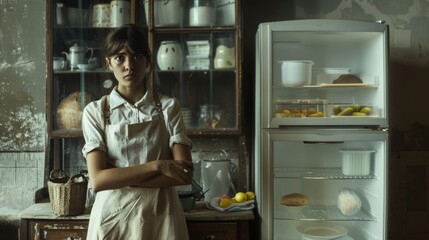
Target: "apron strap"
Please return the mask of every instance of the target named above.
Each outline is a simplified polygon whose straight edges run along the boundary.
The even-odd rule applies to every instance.
[[[103,129],[105,129],[105,126],[108,124],[110,124],[110,114],[109,95],[104,95],[102,98],[102,105],[101,103],[102,108],[103,118],[104,118],[103,125]]]
[[[159,113],[161,118],[164,120],[164,118],[162,110],[162,105],[160,101],[159,94],[155,92],[153,93],[155,102],[155,107],[158,112]]]

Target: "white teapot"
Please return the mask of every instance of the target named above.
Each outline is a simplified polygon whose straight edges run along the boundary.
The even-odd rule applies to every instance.
[[[69,48],[70,52],[69,53],[65,52],[62,52],[62,54],[66,55],[67,59],[70,64],[71,71],[72,70],[78,68],[78,64],[84,64],[85,62],[85,54],[87,51],[91,51],[90,59],[91,57],[92,59],[93,51],[94,50],[90,49],[85,50],[85,47],[80,46],[76,43],[71,47]]]

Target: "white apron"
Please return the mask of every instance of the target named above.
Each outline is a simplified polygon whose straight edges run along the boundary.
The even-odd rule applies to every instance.
[[[178,195],[174,187],[158,188],[127,187],[121,189],[101,191],[97,193],[91,213],[87,238],[89,240],[99,240],[103,239],[110,240],[138,240],[142,239],[153,240],[188,240],[188,235],[186,222]],[[114,159],[120,159],[115,161],[116,167],[124,167],[144,163],[148,160],[163,159],[172,159],[169,147],[169,135],[163,119],[160,115],[153,115],[151,121],[141,123],[125,125],[106,125],[106,141],[109,155]]]

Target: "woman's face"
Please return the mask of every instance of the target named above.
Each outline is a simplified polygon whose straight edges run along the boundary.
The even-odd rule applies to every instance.
[[[145,75],[145,71],[147,64],[147,60],[142,54],[132,53],[126,46],[115,55],[107,59],[109,68],[113,72],[115,77],[118,81],[118,88],[130,88],[141,87],[144,81]]]

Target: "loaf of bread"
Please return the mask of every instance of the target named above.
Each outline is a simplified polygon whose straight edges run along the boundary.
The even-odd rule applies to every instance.
[[[363,83],[363,81],[358,77],[352,74],[344,74],[346,75],[342,75],[332,82],[335,84],[346,84],[359,83]]]
[[[60,129],[81,129],[82,112],[85,105],[96,99],[92,95],[86,92],[80,93],[82,92],[73,92],[65,98],[60,102],[57,111],[57,124]]]
[[[283,205],[288,206],[303,206],[308,204],[308,197],[303,194],[297,193],[290,193],[292,194],[288,194],[281,197],[281,201],[279,202]]]

